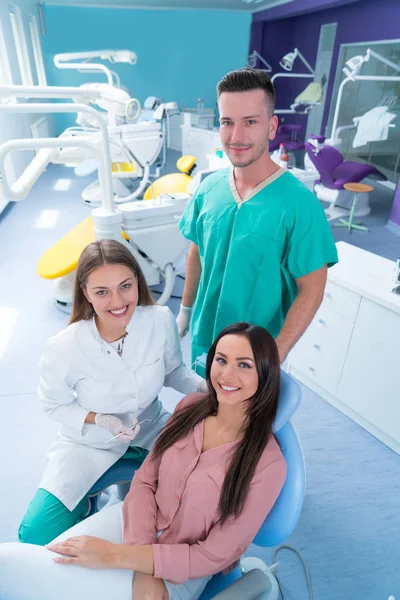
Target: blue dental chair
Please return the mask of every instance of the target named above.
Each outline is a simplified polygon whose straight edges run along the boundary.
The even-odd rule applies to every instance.
[[[301,446],[290,420],[301,402],[301,392],[299,384],[289,375],[282,371],[278,409],[274,425],[274,433],[287,463],[287,478],[278,498],[252,543],[262,547],[272,547],[282,544],[292,533],[301,514],[305,490],[305,466]],[[278,600],[279,592],[277,581],[263,562],[255,560],[254,566],[247,564],[255,559],[244,559],[239,566],[227,575],[217,574],[208,583],[199,600]],[[99,479],[90,491],[92,497],[98,495],[109,486],[117,484],[130,484],[135,471],[140,467],[139,463],[132,459],[120,459]],[[243,574],[248,568],[252,569]]]

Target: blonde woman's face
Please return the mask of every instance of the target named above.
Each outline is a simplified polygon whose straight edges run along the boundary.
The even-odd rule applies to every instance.
[[[118,264],[106,264],[94,270],[89,276],[86,287],[83,287],[83,291],[87,300],[91,303],[98,318],[108,329],[114,327],[119,330],[128,324],[133,314],[138,303],[138,283],[132,271],[126,265]]]

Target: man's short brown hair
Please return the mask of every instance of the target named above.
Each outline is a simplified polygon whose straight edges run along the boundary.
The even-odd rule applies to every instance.
[[[223,92],[238,92],[262,89],[265,93],[270,114],[272,117],[275,107],[275,92],[274,87],[267,73],[264,71],[248,67],[244,67],[227,73],[217,84],[217,95],[218,99]]]

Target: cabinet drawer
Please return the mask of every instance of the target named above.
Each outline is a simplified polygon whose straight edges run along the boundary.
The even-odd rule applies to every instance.
[[[296,347],[296,351],[292,351],[289,357],[289,364],[299,371],[305,376],[327,391],[330,395],[335,395],[339,384],[342,368],[337,365],[332,364],[328,361],[324,360],[322,356],[318,357],[308,355],[302,352]]]
[[[310,327],[296,345],[288,357],[290,363],[298,357],[307,356],[310,360],[325,363],[330,365],[333,370],[341,372],[344,365],[347,352],[347,348]]]
[[[353,322],[355,322],[357,313],[361,299],[360,295],[332,282],[328,280],[324,295],[323,306]]]
[[[354,324],[353,322],[345,318],[322,305],[314,318],[310,327],[318,336],[328,337],[330,339],[347,348],[349,344]]]

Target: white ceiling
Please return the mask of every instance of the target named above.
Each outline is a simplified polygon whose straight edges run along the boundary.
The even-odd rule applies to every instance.
[[[98,7],[127,8],[156,9],[197,9],[232,10],[250,12],[256,12],[294,1],[292,0],[44,0],[44,4],[49,5]]]

